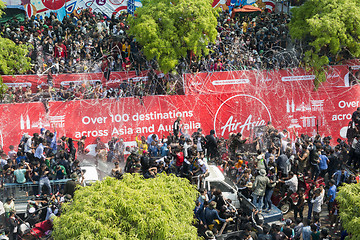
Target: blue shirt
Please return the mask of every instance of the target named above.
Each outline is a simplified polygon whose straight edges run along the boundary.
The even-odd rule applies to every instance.
[[[17,164],[18,164],[23,160],[25,160],[26,162],[27,158],[26,156],[18,156],[16,159]]]
[[[200,221],[204,222],[204,204],[202,204],[204,203],[200,204],[200,206],[196,206],[194,210],[195,217]]]
[[[319,165],[320,170],[326,170],[328,168],[328,164],[327,163],[328,159],[325,155],[321,155],[319,156],[320,160]]]
[[[302,232],[303,240],[310,240],[311,238],[311,231],[312,233],[310,226],[305,226],[307,227],[303,227]]]
[[[212,224],[215,219],[217,219],[221,221],[221,222],[225,222],[226,220],[219,217],[217,210],[215,209],[206,208],[205,211],[205,217],[204,215],[206,225],[208,225]]]
[[[54,135],[51,141],[50,146],[54,152],[55,151],[57,150],[57,146],[56,142],[57,132],[54,132]]]
[[[339,170],[335,172],[333,176],[334,180],[336,181],[336,185],[338,186],[342,183],[346,181],[349,176],[348,172],[346,171],[345,170],[343,175],[341,170]]]
[[[330,187],[328,191],[328,197],[330,197],[329,202],[334,202],[336,195],[336,186],[334,185]]]
[[[165,142],[164,144],[161,148],[160,150],[162,158],[163,157],[168,156],[169,150],[167,147],[167,145]]]
[[[158,155],[159,150],[158,149],[156,145],[150,145],[149,147],[149,151],[152,157],[157,157]]]

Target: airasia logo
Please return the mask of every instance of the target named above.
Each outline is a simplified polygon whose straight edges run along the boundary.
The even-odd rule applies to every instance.
[[[342,80],[343,80],[340,75],[340,73],[337,69],[333,68],[331,68],[331,70],[330,68],[326,77],[327,79],[327,83],[334,85],[334,84],[338,84]],[[340,85],[342,85],[341,83]]]
[[[327,79],[332,78],[340,78],[340,75],[336,73],[331,73],[333,74],[329,74],[327,77]]]
[[[271,121],[271,115],[269,110],[265,104],[259,99],[255,97],[250,95],[240,94],[241,95],[236,95],[229,98],[222,103],[218,109],[215,115],[214,122],[214,129],[217,136],[224,137],[228,137],[231,132],[235,133],[239,132],[245,136],[248,136],[253,128],[257,126],[261,126],[266,125],[268,121]]]

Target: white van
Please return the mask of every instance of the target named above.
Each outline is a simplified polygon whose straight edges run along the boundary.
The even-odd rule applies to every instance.
[[[226,199],[230,199],[232,203],[232,205],[236,208],[240,208],[240,202],[238,198],[237,189],[238,191],[237,187],[230,179],[226,178],[219,168],[215,165],[208,165],[209,173],[209,174],[201,184],[202,184],[201,188],[207,189],[207,191],[210,191],[211,187],[215,187],[216,189],[221,190],[222,194]],[[200,187],[199,184],[198,187]]]
[[[94,182],[99,181],[99,176],[97,168],[93,166],[87,165],[89,166],[81,166],[81,171],[82,169],[84,179],[80,179],[79,181],[83,183],[81,184],[84,186],[88,186],[92,184]]]

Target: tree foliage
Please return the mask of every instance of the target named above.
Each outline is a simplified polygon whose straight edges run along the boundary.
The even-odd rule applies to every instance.
[[[129,240],[136,239],[197,239],[197,230],[192,224],[194,203],[197,193],[196,189],[186,180],[172,175],[169,176],[162,174],[153,179],[144,179],[139,175],[125,174],[122,180],[108,177],[101,181],[95,183],[91,186],[78,189],[75,194],[72,204],[65,205],[63,214],[54,222],[54,230],[53,235],[56,240],[67,239],[65,240],[74,239],[78,240],[119,239]]]
[[[6,38],[0,37],[0,74],[10,75],[17,74],[25,73],[27,71],[31,69],[30,60],[27,56],[29,52],[28,50],[30,46],[28,45],[17,45],[11,40]],[[0,18],[4,14],[3,9],[5,8],[5,4],[0,0]]]
[[[3,83],[3,80],[1,76],[0,77],[0,101],[1,103],[4,98],[4,95],[6,92],[8,88],[8,87],[7,85]]]
[[[329,58],[335,60],[340,55],[349,55],[353,57],[360,57],[360,0],[308,0],[301,6],[292,10],[293,15],[289,25],[290,33],[293,39],[303,40],[306,50],[304,60],[306,65],[313,68],[317,76],[315,83],[316,87],[321,82],[326,80],[325,72],[323,67],[329,63]]]
[[[11,75],[24,73],[31,69],[30,61],[30,57],[27,57],[29,50],[28,51],[29,45],[16,45],[12,40],[5,38],[0,37],[0,74]]]
[[[217,23],[218,10],[211,8],[212,0],[142,0],[143,6],[135,10],[135,17],[129,16],[130,27],[129,34],[135,37],[142,47],[145,56],[150,60],[154,58],[158,61],[160,69],[166,73],[174,69],[178,63],[179,59],[186,56],[188,51],[192,51],[196,56],[206,55],[210,52],[207,46],[209,42],[214,42],[217,35],[216,27]]]
[[[346,229],[349,234],[350,238],[356,240],[360,239],[360,227],[359,229],[360,223],[360,184],[348,184],[340,188],[336,198],[339,203],[340,209],[340,215],[342,222],[343,227]]]
[[[0,37],[0,74],[11,75],[15,74],[24,73],[31,69],[30,58],[26,56],[28,55],[29,51],[28,52],[29,46],[27,45],[17,45],[11,40],[6,38]],[[0,100],[2,100],[4,95],[8,87],[3,83],[1,75],[0,77]],[[6,5],[0,0],[0,18],[4,14],[3,10]]]

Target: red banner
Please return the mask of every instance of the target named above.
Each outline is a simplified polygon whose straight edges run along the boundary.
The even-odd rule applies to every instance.
[[[194,74],[185,74],[185,88],[187,94],[231,93],[236,92],[240,92],[245,93],[249,91],[255,91],[270,90],[279,92],[296,89],[312,90],[315,77],[311,72],[308,72],[301,68],[294,68],[296,69],[266,70],[259,71],[255,70],[238,71],[224,72],[205,72]],[[349,70],[348,66],[334,66],[328,68],[327,75],[327,81],[322,84],[318,89],[330,89],[334,87],[349,87]]]
[[[146,81],[147,77],[148,71],[141,71],[137,76],[135,71],[130,71],[128,72],[111,72],[110,76],[109,81],[105,80],[103,73],[92,73],[70,74],[54,74],[52,80],[54,87],[59,88],[61,84],[63,86],[68,86],[72,82],[78,85],[82,84],[84,81],[88,81],[92,82],[101,81],[103,85],[113,88],[118,87],[120,83],[126,80],[132,79],[134,81],[139,81],[140,79]],[[7,75],[2,76],[3,78],[3,82],[10,87],[17,86],[15,87],[21,86],[23,87],[30,86],[33,91],[36,91],[37,86],[48,87],[48,77],[46,73],[42,75],[17,75],[13,76]]]
[[[312,89],[315,76],[301,68],[286,70],[287,69],[278,70],[266,70],[258,71],[254,70],[223,72],[204,72],[196,74],[185,74],[186,92],[188,94],[228,93],[239,92],[245,93],[250,90],[257,89],[278,90],[284,88],[290,89],[294,88],[298,89],[301,88]],[[111,72],[109,82],[105,79],[103,73],[62,74],[53,75],[53,84],[58,89],[60,85],[67,86],[72,82],[76,84],[80,84],[86,81],[94,82],[101,81],[103,85],[114,88],[118,87],[121,82],[131,79],[135,82],[141,80],[146,81],[147,77],[148,71],[141,71],[137,76],[135,71],[127,72]],[[41,75],[19,75],[11,76],[7,75],[3,76],[3,82],[9,86],[30,86],[34,92],[38,85],[47,87],[48,83],[48,78],[46,74]],[[347,87],[350,85],[349,80],[349,67],[345,65],[329,67],[327,74],[327,81],[320,86],[320,88],[343,87]],[[358,67],[354,62],[352,67],[352,71]],[[163,75],[161,72],[157,75]]]
[[[88,138],[86,143],[93,143],[96,137],[101,137],[103,141],[107,141],[114,135],[121,137],[126,141],[133,141],[137,133],[146,136],[154,133],[165,134],[172,130],[172,124],[178,116],[182,117],[185,130],[191,133],[201,127],[207,135],[211,129],[215,129],[217,136],[227,138],[230,132],[241,132],[248,137],[253,126],[261,126],[272,120],[274,126],[279,129],[287,128],[288,130],[294,128],[297,133],[306,133],[313,136],[317,130],[322,136],[332,135],[334,140],[339,137],[344,139],[346,135],[346,128],[353,112],[359,106],[360,92],[360,86],[346,87],[329,87],[313,91],[310,87],[294,88],[286,88],[287,82],[283,82],[275,89],[271,87],[259,89],[253,88],[235,93],[211,94],[197,94],[186,96],[149,96],[142,99],[136,98],[123,98],[119,100],[106,99],[102,100],[90,100],[63,102],[50,102],[47,108],[41,103],[7,104],[0,105],[1,112],[0,129],[1,144],[7,149],[9,145],[17,145],[23,133],[39,132],[41,128],[52,129],[52,123],[56,126],[60,137],[66,135],[78,139],[85,134]]]

